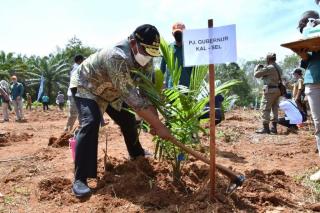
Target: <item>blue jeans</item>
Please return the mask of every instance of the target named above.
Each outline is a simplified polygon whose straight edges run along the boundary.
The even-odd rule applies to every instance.
[[[79,97],[75,97],[75,100],[79,114],[79,117],[81,125],[78,133],[76,136],[77,143],[76,147],[75,160],[75,179],[96,178],[97,176],[97,164],[98,142],[98,138],[99,130],[101,119],[101,113],[98,104],[93,100]]]

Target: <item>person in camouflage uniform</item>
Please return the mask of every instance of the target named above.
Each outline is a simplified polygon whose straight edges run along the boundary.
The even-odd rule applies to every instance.
[[[3,122],[8,122],[9,120],[9,111],[11,111],[10,100],[10,86],[8,82],[4,80],[1,80],[0,83],[0,94],[2,101],[3,120]]]
[[[130,37],[110,49],[103,49],[90,56],[83,62],[71,76],[71,80],[70,87],[75,99],[81,122],[81,126],[76,137],[77,143],[75,161],[75,180],[72,189],[75,195],[79,197],[88,195],[91,191],[87,184],[87,178],[95,178],[97,175],[97,157],[98,135],[99,127],[103,121],[102,115],[110,104],[116,111],[121,111],[124,102],[137,112],[136,113],[150,124],[154,133],[165,139],[173,138],[168,129],[161,122],[155,109],[151,104],[139,91],[137,86],[139,79],[132,74],[131,70],[138,70],[143,72],[152,74],[152,57],[159,56],[160,36],[156,28],[151,25],[142,25],[136,29]]]
[[[262,118],[263,128],[256,131],[256,133],[263,134],[271,134],[269,133],[277,134],[278,111],[279,105],[278,107],[278,102],[280,95],[279,83],[280,81],[279,76],[281,76],[282,72],[281,68],[279,66],[276,62],[276,53],[269,53],[266,58],[267,66],[259,65],[255,66],[254,76],[257,78],[262,78],[264,86],[263,87],[263,95],[261,108],[262,110]],[[272,110],[273,115],[272,128],[269,130],[270,114]]]

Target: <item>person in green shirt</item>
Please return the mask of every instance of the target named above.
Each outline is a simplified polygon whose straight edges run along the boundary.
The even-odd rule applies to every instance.
[[[49,110],[48,103],[49,105],[49,97],[45,94],[43,95],[41,100],[42,100],[43,107],[43,111],[48,110]]]
[[[11,95],[12,101],[16,115],[16,121],[22,121],[23,119],[23,101],[22,97],[24,92],[24,88],[22,84],[17,81],[17,77],[16,76],[12,76],[11,78],[12,80],[11,91]]]

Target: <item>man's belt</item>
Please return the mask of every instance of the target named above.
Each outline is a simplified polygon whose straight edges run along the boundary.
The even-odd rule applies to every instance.
[[[267,85],[268,89],[280,88],[278,87],[280,86],[275,86]]]

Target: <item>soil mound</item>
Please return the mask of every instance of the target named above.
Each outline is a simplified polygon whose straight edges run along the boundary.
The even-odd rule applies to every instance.
[[[19,133],[3,132],[5,133],[0,133],[0,147],[9,145],[13,142],[27,141],[29,139],[33,137],[33,134],[23,133],[25,132]]]
[[[213,210],[217,212],[235,212],[239,211],[254,212],[263,212],[269,210],[275,210],[279,208],[286,211],[304,210],[303,205],[299,196],[305,196],[304,188],[280,170],[275,170],[268,173],[255,169],[245,173],[247,179],[243,186],[230,195],[225,194],[228,183],[227,179],[219,175],[216,177],[216,192],[215,201],[211,202],[209,198],[210,190],[208,182],[209,168],[207,165],[197,162],[187,163],[182,170],[181,182],[174,181],[172,177],[171,165],[167,162],[158,162],[153,159],[143,158],[139,158],[133,161],[126,161],[110,157],[107,162],[106,171],[102,165],[104,160],[99,159],[99,164],[98,171],[101,178],[93,189],[93,198],[97,204],[94,208],[99,211],[103,209],[114,208],[116,209],[129,203],[148,211],[181,212],[209,212]],[[82,201],[75,198],[70,191],[72,183],[69,179],[57,177],[42,180],[38,185],[39,193],[39,201],[52,201],[68,205]],[[309,209],[317,209],[318,207],[310,206]]]
[[[239,202],[238,198],[232,197],[234,200],[237,207],[241,209],[250,209],[255,211],[259,210],[265,210],[271,207],[280,207],[288,209],[298,209],[303,207],[298,205],[297,197],[294,192],[301,190],[301,186],[288,176],[281,170],[274,170],[268,173],[265,173],[260,170],[256,169],[254,170],[246,172],[246,176],[247,180],[244,184],[242,189],[237,192],[241,198],[241,202]]]
[[[38,184],[39,192],[39,198],[38,196],[39,201],[58,200],[61,202],[63,201],[64,205],[70,203],[70,200],[74,200],[73,196],[71,195],[70,191],[72,184],[70,180],[65,178],[57,177],[52,177],[54,178],[45,179],[41,180]]]
[[[133,203],[138,203],[148,210],[157,210],[167,208],[174,210],[174,206],[178,205],[187,194],[194,192],[199,181],[204,181],[208,173],[208,167],[203,165],[197,165],[192,163],[182,170],[182,180],[178,183],[173,181],[170,166],[167,162],[158,162],[152,159],[144,158],[139,158],[133,161],[120,161],[115,158],[109,158],[106,169],[106,173],[99,182],[97,188],[98,188],[97,193],[104,195],[110,194],[115,197],[133,201]],[[107,202],[105,205],[109,205]]]
[[[216,181],[216,202],[209,201],[209,195],[210,191],[208,182],[209,168],[207,165],[198,162],[188,163],[183,167],[181,181],[178,183],[174,181],[172,177],[171,166],[168,162],[158,162],[152,159],[146,159],[142,158],[135,161],[120,161],[114,158],[110,158],[108,162],[106,173],[99,182],[97,189],[97,193],[104,196],[110,194],[115,197],[131,201],[133,203],[141,205],[145,209],[153,211],[162,210],[188,212],[188,211],[207,212],[213,209],[219,212],[232,212],[242,210],[252,212],[257,212],[280,208],[287,210],[303,210],[303,206],[299,202],[300,196],[304,196],[305,191],[302,186],[297,183],[281,170],[274,170],[268,173],[258,170],[246,171],[246,180],[243,186],[230,195],[225,194],[228,183],[226,178],[218,175]],[[107,203],[104,205],[111,205]]]
[[[69,146],[69,139],[73,137],[73,135],[72,134],[68,132],[65,132],[61,134],[59,138],[58,138],[51,136],[49,139],[49,141],[48,146],[57,147],[55,148],[59,147],[62,147]]]

